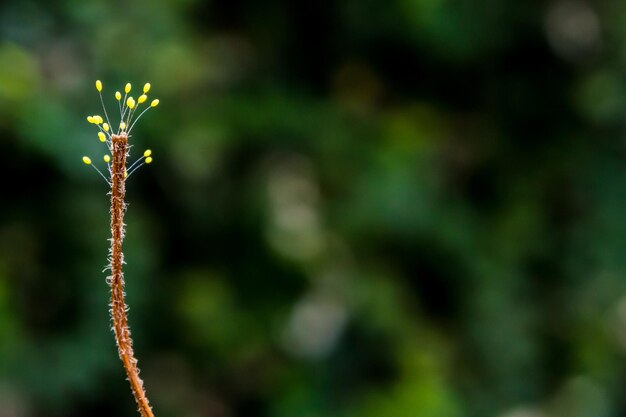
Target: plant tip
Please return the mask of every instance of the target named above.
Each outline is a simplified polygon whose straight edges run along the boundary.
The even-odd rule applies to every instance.
[[[132,347],[132,342],[127,322],[127,309],[124,296],[123,262],[122,242],[124,235],[124,214],[126,206],[124,200],[126,179],[143,165],[153,163],[152,150],[146,149],[141,157],[127,166],[127,157],[132,146],[128,142],[133,127],[145,112],[159,104],[159,100],[155,99],[134,118],[138,105],[148,101],[147,94],[151,87],[147,82],[143,87],[143,93],[136,99],[130,96],[131,84],[127,83],[124,88],[125,94],[122,99],[121,91],[115,91],[115,97],[118,102],[119,112],[119,120],[110,119],[105,106],[102,94],[102,82],[98,79],[95,84],[105,116],[95,115],[88,116],[87,121],[98,126],[97,138],[106,145],[109,151],[101,157],[107,166],[104,172],[99,169],[87,155],[82,157],[83,164],[89,165],[106,181],[110,188],[111,202],[111,242],[109,262],[110,276],[108,280],[111,290],[111,315],[114,333],[118,348],[118,353],[123,365],[135,399],[142,417],[154,417],[139,375],[139,371]],[[114,135],[114,128],[119,121],[118,136]]]

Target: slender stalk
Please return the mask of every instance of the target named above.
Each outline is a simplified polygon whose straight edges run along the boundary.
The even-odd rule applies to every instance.
[[[111,193],[111,231],[110,264],[111,274],[109,281],[111,288],[111,313],[115,338],[117,343],[119,356],[122,362],[135,399],[142,417],[154,417],[140,377],[136,359],[133,351],[130,330],[128,325],[127,310],[125,302],[123,270],[123,258],[122,243],[124,238],[125,190],[125,182],[126,160],[128,148],[128,137],[125,132],[118,135],[112,135]]]

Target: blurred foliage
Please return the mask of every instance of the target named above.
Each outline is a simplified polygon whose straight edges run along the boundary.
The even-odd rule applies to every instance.
[[[626,415],[626,224],[623,218],[626,192],[626,4],[607,0],[553,0],[549,1],[351,0],[332,2],[156,0],[118,1],[57,1],[12,0],[0,2],[0,175],[3,179],[0,213],[0,417],[135,415],[133,401],[117,357],[108,316],[108,290],[103,272],[109,231],[106,185],[80,162],[81,156],[105,152],[84,116],[100,112],[93,80],[102,79],[107,104],[114,109],[113,92],[127,82],[151,82],[160,107],[143,118],[132,140],[137,149],[153,148],[156,163],[132,177],[128,189],[126,272],[131,324],[148,393],[158,416],[335,417],[607,417]]]

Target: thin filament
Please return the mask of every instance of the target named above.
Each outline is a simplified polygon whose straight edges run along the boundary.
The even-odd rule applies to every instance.
[[[149,110],[152,106],[150,105],[137,117],[128,130],[128,133],[130,133],[135,124],[136,124],[143,114]]]
[[[120,121],[121,121],[123,117],[122,112],[122,104],[120,100],[118,100],[118,104],[120,116]]]
[[[128,172],[126,179],[127,181],[128,179],[128,178],[142,166],[146,163],[143,162],[141,163],[133,169]],[[139,161],[143,160],[143,158],[138,160]]]
[[[127,169],[128,170],[130,170],[141,161],[146,157],[142,156],[141,157],[131,164]]]
[[[111,125],[107,112],[106,108],[104,104],[102,95],[101,91],[98,91],[101,103],[106,119],[109,126],[111,126]]]
[[[109,186],[111,185],[109,181],[103,174],[94,164],[90,164],[98,173],[107,183]]]

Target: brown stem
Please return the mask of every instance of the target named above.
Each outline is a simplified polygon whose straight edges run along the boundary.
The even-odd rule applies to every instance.
[[[109,279],[111,290],[111,313],[114,332],[118,348],[119,356],[122,362],[135,399],[142,417],[154,417],[141,380],[139,376],[139,371],[132,347],[132,341],[128,324],[127,311],[124,295],[123,260],[122,242],[124,238],[125,186],[126,159],[128,147],[128,135],[123,133],[119,135],[112,135],[111,197],[111,234],[110,263],[111,275]]]

